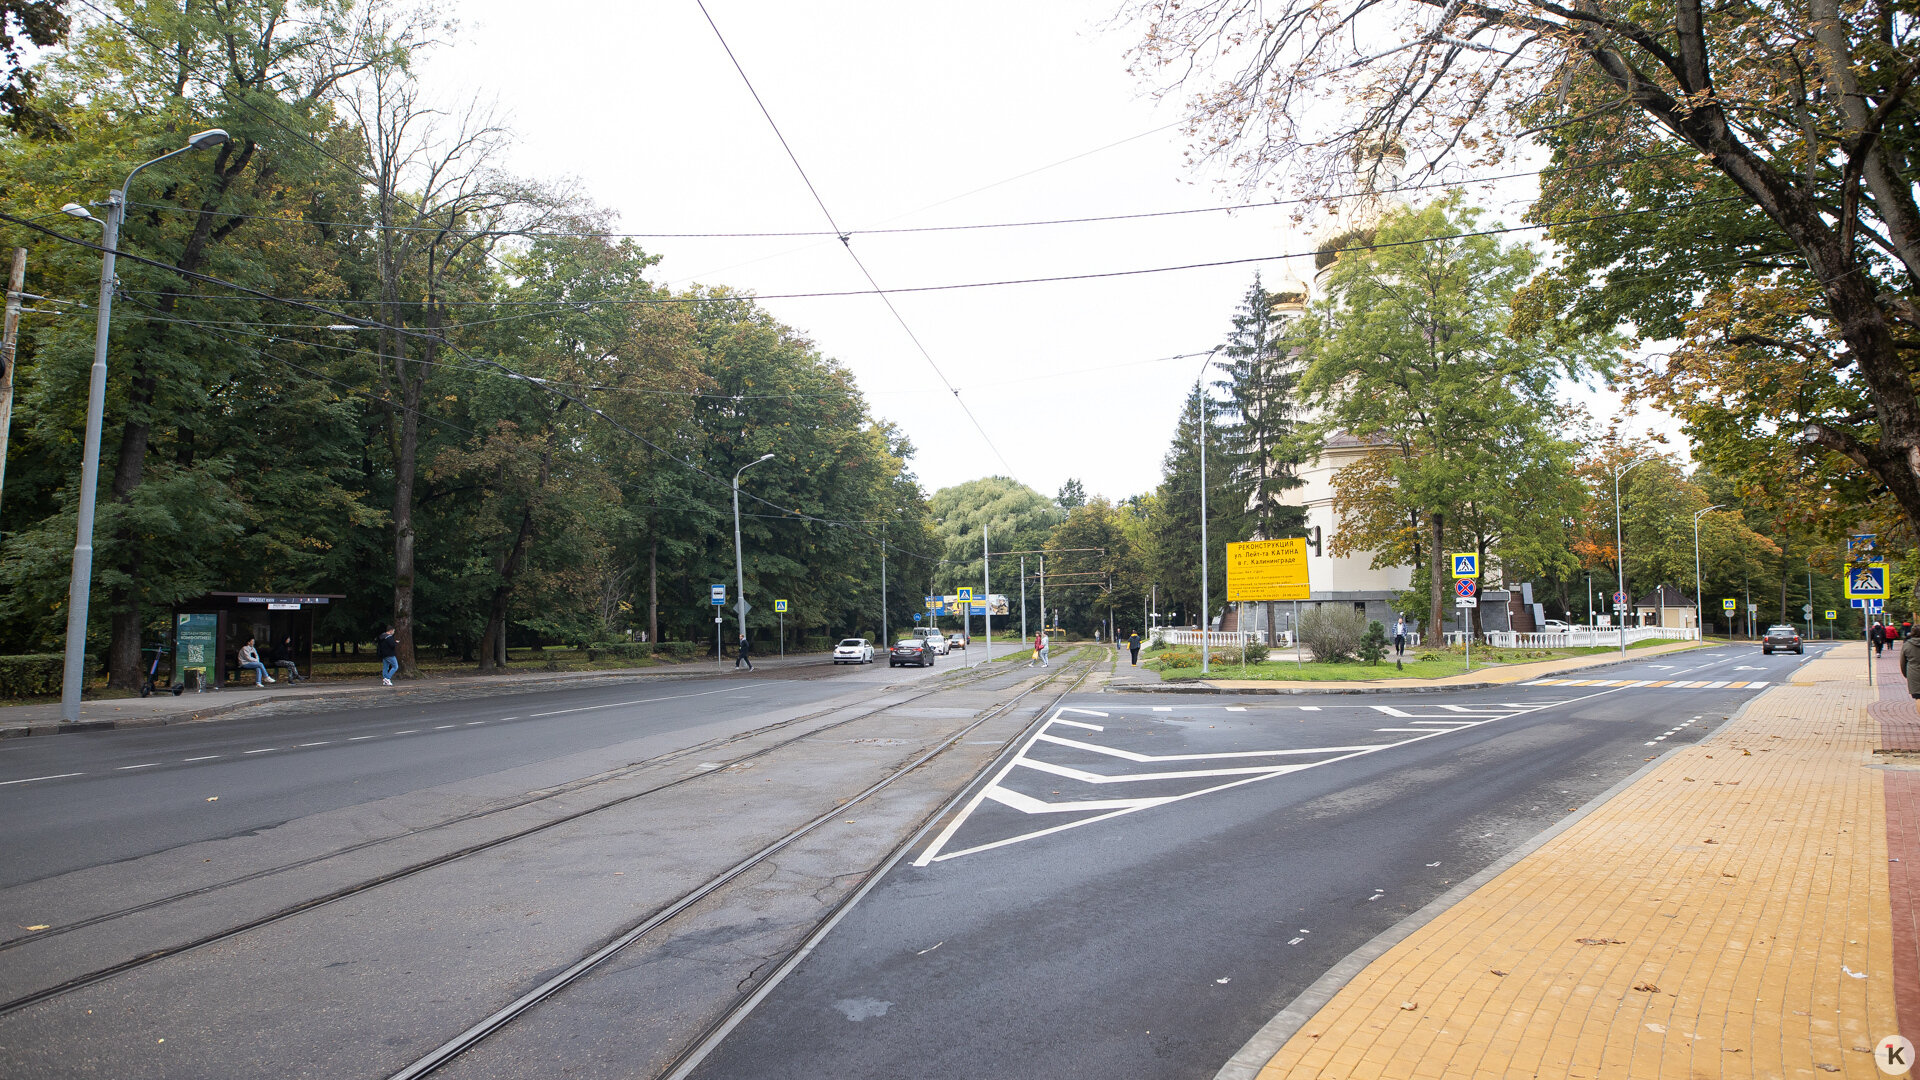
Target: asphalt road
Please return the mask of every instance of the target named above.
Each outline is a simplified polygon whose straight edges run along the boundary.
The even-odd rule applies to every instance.
[[[556,784],[773,722],[849,692],[905,684],[950,672],[965,660],[958,652],[932,669],[888,668],[885,663],[753,676],[663,680],[648,678],[518,694],[434,701],[431,688],[382,704],[307,715],[243,715],[206,722],[0,741],[0,819],[9,823],[0,846],[0,889],[75,870],[120,862],[187,844],[266,830],[309,815],[484,778],[458,795],[467,799],[503,797]],[[830,676],[801,681],[795,674]]]
[[[897,866],[694,1072],[703,1078],[868,1077],[1207,1078],[1296,995],[1356,948],[1600,794],[1666,748],[1699,740],[1763,688],[1724,683],[1780,682],[1821,648],[1764,658],[1756,647],[1721,647],[1570,676],[1569,680],[1722,682],[1718,687],[1539,685],[1440,694],[1239,698],[1103,694],[1070,699],[1032,743],[919,851]]]

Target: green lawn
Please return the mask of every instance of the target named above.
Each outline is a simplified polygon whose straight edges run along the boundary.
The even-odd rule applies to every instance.
[[[1309,659],[1298,665],[1291,653],[1278,654],[1261,664],[1213,663],[1208,679],[1244,679],[1278,681],[1365,681],[1396,678],[1437,679],[1467,672],[1466,657],[1463,650],[1410,650],[1402,668],[1397,669],[1391,658],[1372,665],[1354,661],[1322,663]],[[1474,671],[1503,665],[1595,655],[1616,652],[1618,648],[1592,647],[1554,650],[1475,647],[1472,657]],[[1192,681],[1202,677],[1197,661],[1166,667],[1164,658],[1143,653],[1143,664],[1159,671],[1165,681]],[[1662,639],[1651,639],[1629,644],[1628,651],[1673,643]],[[1181,660],[1196,661],[1192,649]]]

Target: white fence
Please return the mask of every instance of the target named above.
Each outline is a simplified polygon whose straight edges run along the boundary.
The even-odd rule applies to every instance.
[[[1208,647],[1227,648],[1241,648],[1248,640],[1266,641],[1268,635],[1263,631],[1206,631],[1203,636]],[[1161,627],[1151,631],[1152,644],[1201,645],[1203,632],[1197,630]],[[1292,637],[1290,632],[1282,631],[1280,635],[1280,647],[1292,647]]]
[[[1617,646],[1622,642],[1622,631],[1618,628],[1605,629],[1577,629],[1560,633],[1521,633],[1502,631],[1488,631],[1481,636],[1489,645],[1507,648],[1571,648]],[[1699,631],[1694,628],[1662,627],[1628,627],[1624,632],[1625,642],[1629,644],[1645,640],[1658,639],[1682,641],[1699,640]],[[1460,634],[1448,633],[1449,643],[1459,644]]]

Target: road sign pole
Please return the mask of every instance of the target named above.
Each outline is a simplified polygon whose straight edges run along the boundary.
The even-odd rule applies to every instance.
[[[982,529],[983,551],[983,582],[982,593],[985,603],[983,609],[983,618],[986,642],[986,657],[989,664],[992,660],[990,569],[990,560],[987,527],[984,523]]]
[[[779,654],[780,658],[784,659],[784,611],[778,612],[779,626]]]

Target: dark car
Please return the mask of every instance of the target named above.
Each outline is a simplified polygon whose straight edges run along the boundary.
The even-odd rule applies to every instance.
[[[913,638],[897,641],[892,647],[889,654],[889,667],[911,664],[917,666],[934,666],[935,656],[933,649],[922,639]]]
[[[1792,626],[1776,625],[1769,628],[1762,641],[1763,654],[1770,655],[1777,649],[1790,650],[1797,654],[1804,654],[1804,644],[1799,634]]]

